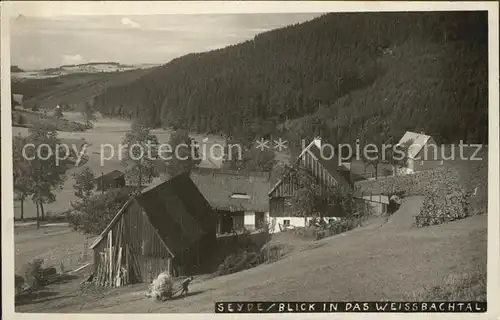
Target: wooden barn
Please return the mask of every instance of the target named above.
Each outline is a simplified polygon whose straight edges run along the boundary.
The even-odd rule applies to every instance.
[[[216,239],[216,216],[208,203],[187,174],[182,174],[160,184],[146,189],[141,193],[127,202],[112,220],[92,246],[94,253],[94,283],[107,286],[118,286],[130,283],[149,282],[162,272],[167,271],[173,276],[190,275],[203,272],[205,265],[209,263],[217,244]]]
[[[125,176],[124,172],[117,170],[113,170],[113,171],[103,174],[99,177],[95,179],[95,182],[97,187],[97,191],[105,191],[112,188],[122,188],[126,185]]]

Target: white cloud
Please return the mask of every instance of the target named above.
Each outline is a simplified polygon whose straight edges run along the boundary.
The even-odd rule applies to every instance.
[[[65,65],[70,65],[82,63],[83,59],[81,55],[63,55],[62,58],[62,64]]]
[[[126,25],[130,26],[134,28],[139,28],[140,26],[140,24],[126,17],[125,17],[121,19],[121,23],[124,25]]]

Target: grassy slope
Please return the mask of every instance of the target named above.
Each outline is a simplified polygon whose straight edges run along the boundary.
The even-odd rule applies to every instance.
[[[191,297],[158,304],[144,298],[146,284],[130,286],[99,293],[74,293],[74,286],[65,290],[59,286],[53,290],[61,290],[61,298],[18,307],[16,311],[60,312],[213,312],[214,301],[243,300],[304,300],[308,301],[377,300],[396,300],[427,299],[430,293],[437,292],[433,287],[437,285],[444,292],[462,278],[485,279],[486,271],[486,240],[487,220],[486,214],[447,224],[419,229],[409,228],[391,228],[388,224],[377,228],[358,229],[345,234],[322,240],[301,251],[295,251],[281,261],[230,275],[193,283]],[[408,214],[416,210],[421,200],[412,198],[404,211]],[[485,286],[475,281],[475,296],[484,296]],[[467,292],[454,296],[458,299],[465,297]]]
[[[60,262],[62,262],[67,271],[74,269],[83,264],[92,260],[92,252],[89,248],[86,259],[81,255],[84,251],[84,236],[65,227],[43,227],[37,230],[35,226],[28,226],[24,227],[18,227],[14,229],[15,239],[15,248],[16,252],[15,259],[15,266],[16,274],[23,275],[23,267],[34,258],[41,258],[45,260],[44,267],[59,267]],[[89,245],[93,242],[90,238]]]

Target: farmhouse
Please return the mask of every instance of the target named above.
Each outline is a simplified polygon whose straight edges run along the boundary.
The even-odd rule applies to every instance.
[[[103,174],[99,177],[95,179],[96,186],[98,191],[105,191],[112,188],[122,188],[124,187],[126,183],[125,178],[125,174],[122,172],[118,170],[113,170],[113,171]]]
[[[216,216],[208,203],[186,172],[156,186],[145,189],[142,193],[128,201],[116,215],[92,246],[94,253],[94,274],[93,281],[100,285],[106,285],[117,286],[130,283],[143,282],[149,282],[161,272],[167,272],[174,276],[187,275],[202,272],[208,263],[216,247]]]
[[[302,152],[293,166],[301,166],[307,169],[326,186],[333,187],[342,186],[353,189],[355,181],[366,180],[362,175],[354,170],[351,173],[350,165],[341,164],[338,157],[329,155],[325,150],[322,158],[321,147],[322,149],[322,143],[320,138],[315,138]],[[296,191],[296,184],[293,180],[293,176],[290,170],[285,173],[282,179],[278,181],[268,193],[270,204],[270,218],[276,221],[275,225],[281,230],[290,227],[305,227],[314,216],[304,217],[299,217],[294,215],[291,203],[291,199]],[[365,201],[366,205],[370,207],[375,214],[383,214],[387,211],[388,197],[380,194],[359,193],[355,193],[355,197]],[[341,217],[341,214],[332,212],[332,216],[326,219],[337,219]]]
[[[216,211],[218,219],[217,228],[217,233],[222,234],[234,231],[255,230],[262,228],[266,217],[269,211],[269,205],[267,193],[270,187],[269,177],[269,173],[251,173],[247,174],[222,170],[210,170],[201,168],[197,168],[191,172],[191,178],[200,191],[210,204],[212,208]]]
[[[402,145],[406,145],[408,148],[406,165],[400,170],[400,174],[411,174],[415,172],[436,168],[438,166],[443,164],[441,157],[441,152],[435,140],[430,136],[423,133],[418,133],[407,131],[397,144]]]
[[[321,138],[316,138],[304,149],[295,162],[293,166],[301,166],[309,170],[313,176],[318,177],[324,185],[334,187],[332,186],[345,185],[350,186],[349,173],[347,168],[339,164],[338,156],[328,160],[321,156]],[[294,215],[291,203],[291,199],[296,191],[296,184],[293,180],[293,176],[290,169],[284,175],[272,188],[268,193],[270,206],[270,218],[276,221],[275,226],[278,226],[280,230],[291,226],[298,227],[304,227],[313,216],[307,217],[299,217]]]

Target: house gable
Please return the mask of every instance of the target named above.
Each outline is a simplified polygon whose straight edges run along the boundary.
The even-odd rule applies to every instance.
[[[339,164],[338,157],[334,156],[329,159],[325,158],[329,155],[322,156],[321,147],[320,142],[316,139],[307,146],[296,160],[293,167],[302,166],[311,172],[313,176],[317,178],[326,186],[332,187],[340,184],[343,185],[351,185],[348,170],[347,168]],[[292,196],[295,191],[296,186],[291,175],[291,168],[284,174],[283,178],[278,181],[268,194],[271,198],[278,197],[287,197]]]
[[[139,214],[136,222],[138,226],[145,223],[151,227],[160,238],[162,243],[172,256],[177,255],[211,231],[215,230],[216,216],[199,191],[186,174],[181,174],[161,184],[145,190],[134,198],[130,199],[117,213],[92,246],[93,249],[100,244],[110,230],[114,228],[123,216],[129,213],[130,209]],[[190,195],[185,195],[187,190]]]

